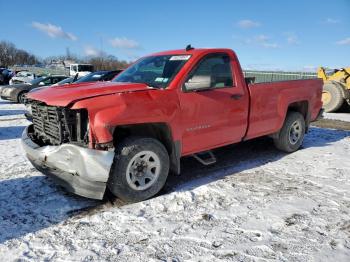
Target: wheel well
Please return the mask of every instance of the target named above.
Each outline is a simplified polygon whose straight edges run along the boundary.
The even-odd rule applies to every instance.
[[[180,173],[180,156],[181,152],[180,147],[180,143],[173,140],[172,133],[170,128],[167,124],[163,123],[147,123],[143,124],[138,124],[118,126],[114,129],[113,135],[113,139],[114,147],[120,141],[127,137],[132,136],[136,136],[149,137],[154,138],[158,140],[164,145],[167,150],[169,154],[171,165],[171,170],[178,174]]]
[[[297,102],[291,103],[288,107],[287,113],[291,111],[298,112],[303,115],[305,122],[306,132],[307,132],[309,127],[310,121],[310,117],[309,106],[308,101],[299,101]]]
[[[306,101],[301,101],[299,102],[295,102],[289,105],[288,107],[288,111],[293,111],[298,112],[302,114],[305,120],[307,119],[308,111],[308,102]]]
[[[122,140],[126,137],[131,136],[138,136],[151,137],[156,139],[163,143],[170,155],[172,151],[172,145],[171,147],[172,141],[171,132],[169,128],[166,124],[160,123],[148,123],[146,124],[139,124],[131,125],[117,126],[114,131],[113,137],[114,143]]]

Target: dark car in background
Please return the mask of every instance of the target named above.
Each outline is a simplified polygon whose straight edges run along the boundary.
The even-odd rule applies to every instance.
[[[0,85],[8,85],[10,80],[13,75],[13,72],[10,70],[9,69],[0,67]]]
[[[114,70],[112,71],[98,71],[90,73],[87,75],[80,78],[77,78],[77,76],[67,78],[53,85],[53,86],[64,85],[74,83],[94,82],[99,81],[110,81],[117,75],[124,70]],[[40,89],[39,88],[35,90],[35,91]]]
[[[124,70],[114,70],[112,71],[99,71],[93,72],[81,78],[74,82],[75,83],[93,82],[102,81],[110,81],[117,75]]]
[[[63,85],[70,84],[74,82],[78,79],[75,75],[74,77],[69,77],[58,82],[52,85],[53,86]],[[42,88],[36,88],[31,91],[33,91],[41,89]]]
[[[101,71],[93,72],[83,77],[80,78],[76,78],[78,77],[77,75],[73,77],[69,77],[50,86],[68,85],[74,83],[94,82],[101,81],[109,81],[111,80],[123,70],[115,70],[113,71]],[[35,92],[44,88],[47,88],[44,86],[42,87],[38,87],[31,90],[30,92]]]
[[[62,80],[67,78],[67,76],[59,75],[52,75],[54,76],[40,77],[32,80],[28,83],[10,85],[4,86],[1,90],[1,98],[7,100],[13,101],[14,102],[23,103],[26,93],[27,93],[31,90],[38,87],[49,86],[54,84]]]

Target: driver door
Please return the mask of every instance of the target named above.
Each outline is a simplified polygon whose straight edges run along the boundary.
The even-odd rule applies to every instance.
[[[182,154],[187,155],[192,153],[199,152],[224,145],[241,141],[246,131],[247,126],[249,99],[247,94],[244,94],[244,87],[235,82],[232,68],[234,64],[229,54],[222,53],[208,55],[201,59],[191,72],[190,72],[180,93],[181,115],[182,128],[184,127],[182,134]],[[200,82],[197,87],[193,83],[197,79],[201,79],[208,82],[202,86]]]

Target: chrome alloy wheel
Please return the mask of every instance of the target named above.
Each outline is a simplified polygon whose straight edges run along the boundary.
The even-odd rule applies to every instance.
[[[161,165],[159,157],[155,153],[151,151],[141,151],[134,156],[130,161],[127,167],[126,174],[126,179],[128,184],[132,189],[141,191],[150,188],[157,180],[159,176]]]

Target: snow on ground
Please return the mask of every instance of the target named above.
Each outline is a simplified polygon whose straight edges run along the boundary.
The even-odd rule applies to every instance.
[[[117,201],[113,203],[89,200],[67,193],[33,168],[23,155],[19,138],[23,128],[29,123],[21,116],[23,106],[0,101],[0,261],[220,261],[265,261],[269,260],[290,261],[349,261],[350,255],[350,132],[330,129],[311,128],[300,151],[287,155],[275,150],[268,139],[260,139],[220,149],[215,152],[219,163],[210,167],[203,167],[190,157],[182,161],[182,176],[171,176],[165,189],[159,196],[142,203],[123,205]]]
[[[350,122],[350,113],[324,113],[324,118],[327,119],[338,120],[348,122]]]

